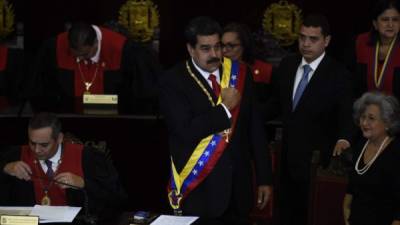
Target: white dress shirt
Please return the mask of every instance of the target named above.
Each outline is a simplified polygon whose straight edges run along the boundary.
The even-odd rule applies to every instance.
[[[220,84],[220,73],[219,69],[216,70],[212,72],[211,73],[204,70],[199,67],[192,58],[192,62],[194,66],[197,70],[203,77],[207,82],[212,89],[212,83],[208,78],[210,74],[212,74],[216,76],[216,81],[217,79],[218,84]],[[221,104],[225,110],[226,113],[228,117],[229,118],[233,117],[232,116],[227,107],[222,103]],[[222,92],[222,89],[221,90]]]
[[[61,156],[61,144],[59,144],[57,150],[57,151],[54,156],[49,159],[52,163],[52,168],[55,174],[55,172],[56,172],[60,162]],[[46,173],[47,173],[48,168],[45,162],[45,160],[39,160],[41,166],[45,174]]]
[[[308,75],[308,82],[310,81],[315,71],[318,67],[320,63],[324,57],[325,56],[325,52],[322,53],[324,54],[322,54],[312,62],[311,63],[307,63],[303,56],[301,63],[298,68],[296,73],[295,80],[293,88],[292,96],[292,100],[294,99],[295,93],[302,77],[304,71],[303,66],[307,64],[311,67],[311,70]]]

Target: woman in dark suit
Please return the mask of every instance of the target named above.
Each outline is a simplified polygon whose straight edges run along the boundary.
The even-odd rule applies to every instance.
[[[354,116],[355,120],[359,125],[365,139],[356,147],[354,158],[355,164],[354,169],[351,173],[347,193],[344,199],[343,209],[346,225],[400,225],[400,177],[399,173],[400,169],[400,140],[395,137],[400,128],[400,110],[398,101],[392,96],[387,96],[378,92],[366,93],[354,103]]]

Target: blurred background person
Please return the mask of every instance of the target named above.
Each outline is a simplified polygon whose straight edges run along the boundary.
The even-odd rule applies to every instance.
[[[223,31],[222,40],[222,48],[224,57],[227,57],[233,60],[238,60],[248,65],[251,69],[252,74],[254,82],[256,96],[258,101],[262,103],[266,102],[266,101],[270,95],[270,86],[272,78],[272,71],[273,67],[272,64],[267,63],[257,57],[255,53],[255,47],[254,40],[249,29],[245,24],[235,23],[230,23],[224,27]]]
[[[20,49],[15,49],[7,47],[0,39],[0,113],[14,113],[18,112],[23,101],[25,91],[24,82],[24,51]]]
[[[400,20],[400,1],[396,0],[381,0],[376,3],[372,13],[372,31],[361,34],[357,37],[355,50],[356,52],[355,56],[356,62],[353,63],[353,68],[355,73],[354,84],[354,89],[358,98],[365,92],[374,90],[381,91],[387,94],[392,95],[398,98],[400,97],[400,42],[399,38]]]

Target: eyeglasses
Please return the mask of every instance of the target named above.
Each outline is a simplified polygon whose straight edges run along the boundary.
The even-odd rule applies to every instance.
[[[228,43],[224,44],[224,43],[221,45],[222,49],[225,49],[229,51],[235,48],[236,47],[242,45],[238,43],[239,44]]]

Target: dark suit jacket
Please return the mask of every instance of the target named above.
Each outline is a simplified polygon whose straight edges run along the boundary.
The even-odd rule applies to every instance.
[[[6,64],[4,70],[0,70],[0,96],[5,96],[9,102],[9,104],[15,104],[21,101],[24,96],[23,95],[25,91],[24,82],[24,51],[17,49],[7,49]]]
[[[269,120],[280,114],[282,115],[283,127],[283,152],[282,163],[283,169],[288,169],[290,174],[296,179],[305,180],[309,180],[309,174],[312,152],[318,150],[321,154],[323,164],[327,164],[332,153],[335,144],[338,139],[345,139],[350,141],[353,129],[352,112],[352,95],[351,84],[349,80],[349,74],[343,66],[326,55],[320,63],[308,84],[295,110],[292,112],[292,101],[294,81],[297,69],[301,62],[302,57],[299,55],[285,57],[281,62],[277,71],[273,96],[266,108],[267,118]]]
[[[216,217],[221,216],[230,204],[240,212],[248,213],[252,205],[251,166],[250,159],[254,156],[256,167],[258,184],[269,184],[271,180],[271,169],[263,127],[259,117],[254,109],[255,103],[253,96],[251,74],[247,73],[246,77],[240,112],[235,132],[231,138],[228,146],[210,174],[183,202],[183,212],[187,215],[194,215],[206,217]],[[179,64],[162,77],[160,84],[160,103],[169,131],[169,148],[179,174],[198,143],[208,135],[220,132],[230,127],[231,123],[222,105],[213,107],[205,94],[188,72],[184,62]],[[209,93],[213,93],[211,87],[197,71],[189,59],[190,68],[207,89]],[[212,94],[215,103],[217,98]]]
[[[104,154],[93,149],[85,148],[82,153],[82,164],[85,182],[85,190],[87,194],[90,212],[103,216],[102,214],[121,207],[126,199],[126,195],[118,180],[118,174],[112,165],[111,161],[107,160]],[[0,177],[0,205],[15,206],[31,206],[35,205],[35,196],[33,182],[21,180],[15,177],[7,175],[3,172],[3,168],[7,163],[20,160],[21,148],[14,148],[1,154],[0,161],[0,166],[1,170]],[[84,207],[84,191],[68,188],[66,191],[68,205]]]

